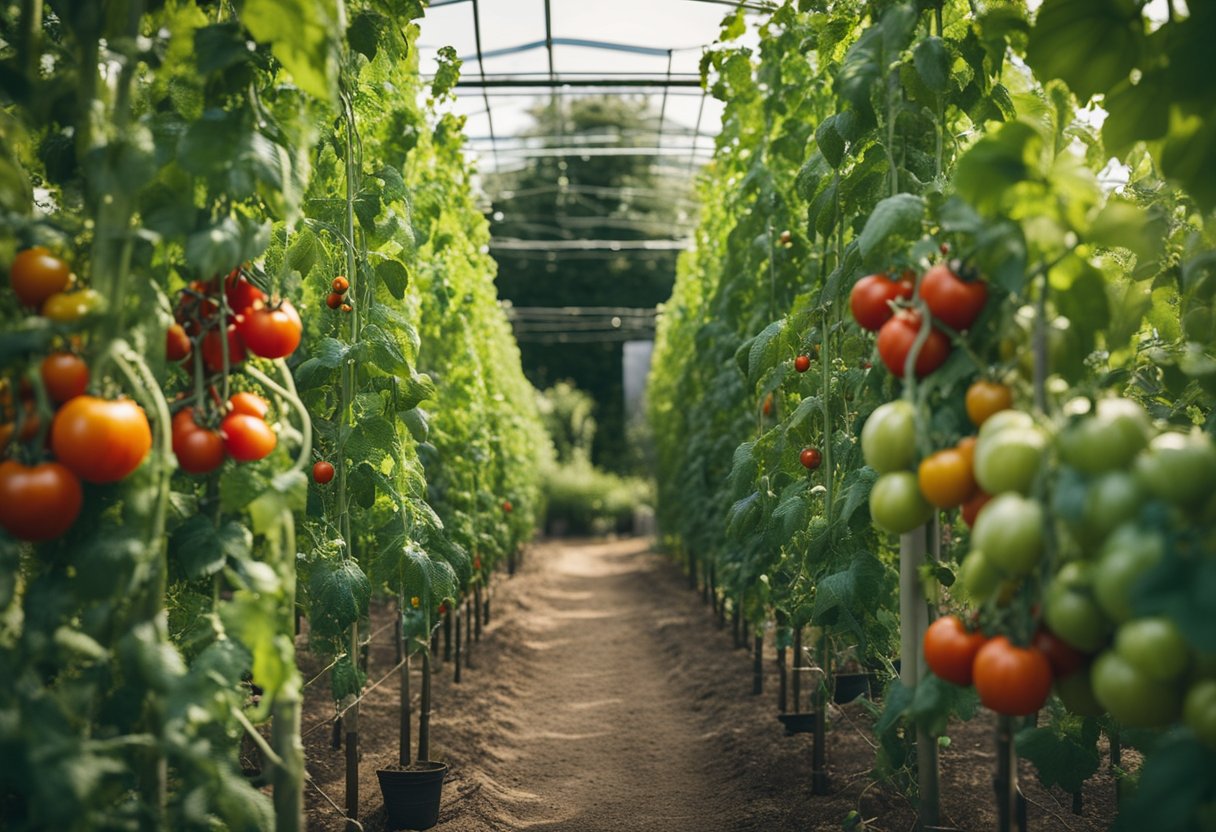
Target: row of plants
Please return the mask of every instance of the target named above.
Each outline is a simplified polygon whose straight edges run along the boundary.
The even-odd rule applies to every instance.
[[[446,49],[429,88],[420,79],[416,42],[424,6],[416,0],[247,0],[238,4],[205,0],[33,0],[0,8],[0,135],[0,260],[8,266],[0,312],[0,665],[11,682],[0,696],[0,825],[13,829],[302,828],[306,767],[300,735],[301,679],[294,652],[300,617],[308,618],[308,648],[326,656],[336,709],[356,723],[370,600],[396,600],[406,654],[427,655],[431,632],[529,539],[544,510],[538,471],[552,453],[494,287],[486,223],[474,205],[459,118],[445,111],[460,62]],[[256,741],[269,768],[272,798],[242,777],[237,758],[242,735]],[[416,758],[430,756],[423,730]]]
[[[741,12],[727,17],[719,46],[702,61],[708,89],[725,103],[724,129],[700,187],[703,218],[660,325],[649,403],[659,457],[659,519],[664,541],[759,633],[775,619],[780,650],[811,628],[822,668],[847,651],[875,668],[903,659],[877,722],[876,774],[919,794],[921,824],[937,824],[936,746],[954,718],[971,719],[980,703],[1000,714],[1001,824],[1014,822],[1015,748],[1035,763],[1041,780],[1076,793],[1099,766],[1098,738],[1145,754],[1136,789],[1126,789],[1118,828],[1196,829],[1211,821],[1216,782],[1195,770],[1213,761],[1211,601],[1200,587],[1212,579],[1213,375],[1210,107],[1216,90],[1194,71],[1216,19],[1205,7],[1151,21],[1141,3],[1047,0],[1032,14],[1021,3],[786,2],[760,23],[757,50],[734,45],[747,26]],[[815,706],[822,732],[825,690]]]

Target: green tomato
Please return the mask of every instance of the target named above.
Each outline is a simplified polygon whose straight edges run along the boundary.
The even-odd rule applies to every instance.
[[[1094,571],[1094,593],[1103,611],[1116,623],[1122,623],[1132,618],[1131,594],[1136,583],[1143,575],[1160,561],[1164,555],[1165,543],[1160,534],[1142,530],[1137,526],[1128,524],[1119,528],[1109,537],[1103,547]]]
[[[1143,674],[1157,682],[1171,682],[1182,675],[1190,663],[1190,654],[1183,636],[1173,621],[1164,617],[1149,617],[1132,620],[1120,626],[1116,634],[1115,649],[1121,657]]]
[[[1176,685],[1157,682],[1139,671],[1115,651],[1109,650],[1097,658],[1091,672],[1091,680],[1097,701],[1117,720],[1130,727],[1154,728],[1165,726],[1177,719],[1181,711],[1181,694]]]
[[[1022,576],[1031,572],[1038,563],[1042,553],[1044,520],[1042,507],[1037,501],[1007,492],[994,498],[983,508],[972,531],[972,545],[981,551],[992,565],[1008,576]]]
[[[1138,453],[1146,447],[1152,429],[1150,420],[1141,406],[1129,399],[1110,398],[1098,401],[1095,415],[1081,418],[1067,427],[1058,437],[1057,443],[1061,458],[1064,462],[1082,472],[1091,475],[1127,468]]]
[[[998,412],[989,417],[979,429],[978,436],[981,439],[995,435],[1009,429],[1032,429],[1035,425],[1033,418],[1027,413],[1019,410],[1007,409]]]
[[[1076,562],[1065,565],[1044,594],[1043,609],[1047,625],[1055,635],[1073,647],[1085,653],[1094,653],[1105,644],[1112,626],[1090,593],[1092,583],[1090,565]]]
[[[1203,743],[1216,749],[1216,680],[1203,680],[1191,686],[1185,698],[1183,709],[1183,719]]]
[[[881,474],[911,468],[916,459],[916,439],[915,408],[911,403],[903,400],[897,400],[879,406],[867,420],[861,432],[861,445],[865,463]]]
[[[918,486],[916,474],[906,470],[880,476],[870,492],[869,503],[872,521],[879,528],[894,534],[903,534],[911,531],[927,522],[932,516],[934,509],[922,496]]]
[[[1208,434],[1196,430],[1189,434],[1163,433],[1154,439],[1147,450],[1136,459],[1135,474],[1149,493],[1168,502],[1185,507],[1193,507],[1208,501],[1216,487],[1216,445]]]
[[[1005,578],[1004,574],[990,563],[981,550],[971,550],[960,564],[957,586],[961,587],[963,597],[977,605],[981,604],[996,591]]]
[[[1144,494],[1138,479],[1122,471],[1113,471],[1099,476],[1092,481],[1086,493],[1082,523],[1085,534],[1092,539],[1101,541],[1121,524],[1137,515],[1144,499]]]
[[[1039,428],[1009,428],[987,437],[980,437],[975,447],[974,468],[976,479],[982,489],[990,494],[996,495],[1008,492],[1029,493],[1039,469],[1047,446],[1047,438]]]
[[[1095,696],[1088,671],[1082,670],[1055,681],[1054,686],[1056,695],[1070,712],[1082,716],[1100,716],[1106,712]]]

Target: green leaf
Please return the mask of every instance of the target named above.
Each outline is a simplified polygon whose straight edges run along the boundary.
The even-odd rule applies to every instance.
[[[1167,238],[1167,224],[1164,217],[1158,212],[1150,212],[1128,200],[1116,197],[1109,200],[1095,218],[1086,236],[1089,241],[1097,245],[1128,249],[1142,262],[1154,260],[1161,255],[1163,241]]]
[[[445,46],[438,49],[437,61],[439,65],[432,80],[431,93],[433,97],[440,98],[449,92],[459,80],[462,63],[453,47]]]
[[[253,53],[240,25],[232,22],[226,22],[198,28],[194,33],[194,49],[196,66],[202,75],[224,70],[232,66],[250,61]]]
[[[412,372],[407,378],[403,378],[397,396],[397,404],[398,410],[408,410],[427,400],[434,398],[436,394],[436,387],[429,375]]]
[[[913,53],[914,64],[918,75],[929,90],[937,94],[945,91],[950,76],[949,71],[950,57],[943,42],[940,37],[927,37],[918,42]]]
[[[313,630],[323,637],[341,637],[351,625],[367,614],[371,591],[371,584],[358,563],[351,558],[337,560],[319,560],[313,564],[309,584],[310,620]]]
[[[1129,76],[1132,69],[1139,64],[1145,41],[1144,24],[1139,6],[1135,3],[1104,0],[1044,0],[1037,13],[1027,46],[1026,59],[1038,78],[1059,78],[1065,81],[1083,104],[1093,95],[1106,92]]]
[[[844,157],[845,141],[836,128],[836,120],[839,116],[833,115],[823,120],[815,132],[815,140],[820,152],[825,160],[834,168],[839,168]]]
[[[252,534],[240,523],[230,520],[217,530],[209,519],[200,514],[189,519],[175,530],[169,542],[169,555],[175,570],[179,571],[188,580],[212,575],[222,570],[228,559],[242,560],[249,557],[252,547]]]
[[[347,40],[351,49],[364,55],[370,60],[375,59],[378,49],[378,43],[388,22],[384,16],[368,10],[361,10],[356,14],[347,31]]]
[[[295,234],[285,254],[284,261],[286,267],[299,273],[301,277],[307,277],[315,266],[324,258],[325,252],[318,237],[309,228],[303,228]]]
[[[1056,724],[1049,727],[1027,728],[1017,733],[1015,740],[1017,754],[1033,762],[1040,781],[1046,788],[1058,787],[1067,792],[1080,792],[1085,781],[1098,771],[1100,757],[1096,743],[1097,735],[1095,730],[1088,743],[1084,742],[1078,726]]]
[[[309,95],[327,102],[335,101],[337,97],[338,59],[340,54],[335,34],[344,30],[341,8],[337,0],[246,0],[240,9],[241,21],[257,40],[270,44],[273,53],[291,75],[296,84]]]
[[[376,275],[391,295],[398,300],[403,299],[409,284],[409,273],[405,266],[397,260],[387,259],[378,264],[375,268]]]
[[[821,409],[822,401],[819,396],[810,396],[801,400],[796,408],[789,418],[786,425],[787,431],[793,432],[801,427],[805,421],[813,415],[818,415]]]
[[[764,373],[774,365],[779,358],[779,336],[783,333],[787,320],[783,318],[769,324],[751,343],[748,355],[748,368],[747,375],[750,382],[754,385]]]
[[[885,199],[876,205],[866,222],[859,239],[859,248],[864,259],[871,263],[895,251],[906,242],[917,238],[921,235],[925,209],[924,201],[921,197],[911,194],[898,194]]]

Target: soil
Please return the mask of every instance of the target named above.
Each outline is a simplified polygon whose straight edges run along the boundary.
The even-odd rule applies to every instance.
[[[610,540],[537,543],[514,577],[494,576],[491,619],[469,653],[461,684],[452,682],[453,662],[436,661],[431,757],[449,765],[438,832],[643,832],[795,832],[848,829],[911,830],[915,808],[893,784],[874,781],[873,717],[864,702],[830,706],[828,743],[829,795],[811,795],[811,736],[786,737],[776,717],[777,670],[771,641],[765,646],[765,692],[753,697],[751,652],[733,648],[729,627],[722,629],[676,565],[653,553],[645,540]],[[996,828],[993,792],[995,717],[984,711],[969,723],[952,726],[949,746],[941,750],[942,826],[976,831]],[[306,691],[304,726],[308,766],[317,787],[306,790],[309,830],[344,830],[346,823],[320,792],[344,804],[344,752],[330,746],[334,707],[324,672]],[[361,703],[360,818],[368,831],[386,828],[375,771],[398,764],[398,674],[393,673]],[[1020,771],[1031,830],[1100,830],[1108,827],[1115,813],[1114,783],[1106,767],[1086,784],[1083,815],[1071,814],[1072,795],[1042,788],[1025,762]],[[369,662],[368,681],[381,679],[396,665],[391,607],[375,609]],[[323,670],[324,662],[300,650],[305,680]],[[415,709],[420,683],[416,672],[412,683]],[[863,822],[842,826],[853,811]]]

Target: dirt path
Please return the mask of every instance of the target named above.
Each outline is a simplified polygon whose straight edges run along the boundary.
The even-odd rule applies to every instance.
[[[523,677],[513,698],[511,723],[504,726],[503,747],[510,749],[510,788],[503,796],[513,827],[540,830],[666,830],[676,832],[721,828],[721,813],[703,765],[715,752],[670,674],[654,632],[653,563],[643,542],[559,547],[537,555],[540,572],[531,576],[530,614],[520,621],[517,635],[524,649],[518,669]]]
[[[831,794],[813,797],[810,790],[810,737],[784,737],[775,718],[776,669],[770,638],[765,649],[766,694],[752,697],[752,659],[747,651],[732,649],[730,633],[714,627],[714,617],[673,564],[650,551],[643,541],[550,541],[531,547],[519,575],[495,577],[492,621],[472,651],[460,685],[453,682],[453,662],[437,661],[431,756],[450,765],[437,832],[836,832],[854,812],[872,832],[903,832],[914,825],[912,805],[891,780],[874,781],[873,713],[863,701],[829,709],[828,768]],[[995,828],[991,796],[993,719],[986,711],[970,722],[951,726],[951,747],[942,750],[943,822],[969,832]],[[369,832],[386,828],[375,771],[397,762],[398,700],[395,679],[368,693],[361,708],[360,819]],[[1031,829],[1057,832],[1105,830],[1113,815],[1113,783],[1105,772],[1086,785],[1084,817],[1071,815],[1068,794],[1042,788],[1024,763],[1021,782],[1030,801]],[[334,712],[323,679],[306,693],[305,724],[308,765],[316,784],[340,804],[344,790],[342,751],[331,748],[328,726]],[[346,825],[315,789],[306,791],[310,832],[340,832]],[[383,635],[372,644],[369,679],[379,679],[396,664],[391,636]],[[391,634],[391,610],[376,607],[371,626]],[[301,661],[308,679],[324,664],[305,652]]]

